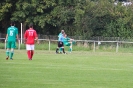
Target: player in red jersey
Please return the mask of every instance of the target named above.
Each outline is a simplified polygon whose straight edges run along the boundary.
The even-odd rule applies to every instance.
[[[30,24],[29,27],[30,28],[26,30],[24,36],[24,41],[26,45],[26,48],[29,61],[30,59],[31,61],[34,53],[34,45],[36,40],[39,45],[38,36],[36,30],[33,29],[33,24]]]

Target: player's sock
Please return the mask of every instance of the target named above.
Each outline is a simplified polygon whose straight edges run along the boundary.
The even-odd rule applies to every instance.
[[[14,52],[10,52],[10,58],[11,60],[14,54]]]
[[[8,58],[9,54],[9,50],[6,50],[6,55]]]
[[[71,47],[71,51],[72,53],[72,49]]]
[[[28,59],[31,59],[31,51],[29,49],[27,52]]]
[[[12,58],[14,53],[14,49],[12,48],[11,47],[10,55],[10,59],[14,59]]]
[[[57,54],[59,49],[57,47],[56,52]]]
[[[9,50],[6,50],[6,57],[7,55],[6,60],[8,60],[9,56]]]
[[[66,54],[64,48],[62,48],[64,54]]]
[[[31,61],[32,59],[34,53],[35,52],[31,50]]]
[[[72,52],[72,48],[69,48],[69,52]]]
[[[60,54],[62,52],[62,48],[59,48]]]

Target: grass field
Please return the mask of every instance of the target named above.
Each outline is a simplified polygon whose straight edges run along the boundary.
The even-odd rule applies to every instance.
[[[66,54],[55,54],[55,51],[44,51],[39,50],[35,51],[35,54],[32,61],[29,61],[27,58],[26,51],[24,50],[15,50],[14,59],[15,60],[5,60],[5,50],[0,49],[0,88],[132,88],[133,86],[133,54],[131,53],[117,53],[107,52],[109,53],[103,52],[96,52],[96,53],[84,51],[75,51],[70,54],[64,55]]]

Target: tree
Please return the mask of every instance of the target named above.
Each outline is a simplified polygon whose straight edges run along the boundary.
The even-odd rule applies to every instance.
[[[0,7],[0,22],[2,25],[1,24],[0,28],[5,30],[9,24],[10,20],[16,21],[17,23],[17,27],[18,25],[20,29],[20,23],[23,23],[23,30],[24,32],[30,22],[34,23],[34,27],[37,31],[39,33],[44,34],[57,35],[60,31],[60,30],[64,29],[68,36],[72,35],[81,36],[85,39],[89,39],[91,37],[96,36],[100,36],[121,37],[133,37],[132,34],[133,30],[133,17],[132,12],[133,7],[131,6],[121,6],[120,4],[116,5],[114,5],[114,0],[1,0]]]
[[[49,14],[51,10],[54,6],[55,5],[54,0],[48,1],[50,0],[42,0],[44,1],[40,0],[27,0],[29,1],[25,0],[19,0],[16,4],[16,10],[13,14],[11,19],[17,21],[22,22],[24,26],[23,27],[24,29],[22,30],[25,30],[27,25],[30,23],[34,23],[35,26],[40,26],[36,29],[40,28],[44,28],[49,21],[50,18],[51,20],[51,16]]]
[[[8,27],[6,26],[9,26],[10,22],[11,12],[15,11],[13,10],[14,8],[13,4],[16,0],[13,1],[9,0],[1,0],[0,3],[0,25],[1,23],[0,28],[3,30],[0,30],[2,32],[6,31],[3,29]]]

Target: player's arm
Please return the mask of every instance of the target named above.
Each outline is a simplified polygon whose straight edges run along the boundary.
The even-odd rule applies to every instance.
[[[35,42],[37,42],[39,44],[38,36],[35,30],[34,34],[35,32]]]
[[[39,44],[38,36],[37,38],[36,36],[35,41]]]
[[[74,39],[67,37],[67,40],[70,42],[72,42]]]
[[[8,38],[8,30],[7,28],[7,32],[5,40],[6,42]]]
[[[17,30],[16,33],[16,37],[19,44],[19,38],[18,33],[18,29],[15,30]]]
[[[24,44],[26,44],[26,38],[24,36]]]
[[[7,41],[8,35],[7,33],[6,36],[5,41]]]
[[[18,34],[17,35],[16,34],[17,40],[19,44],[19,39]]]

